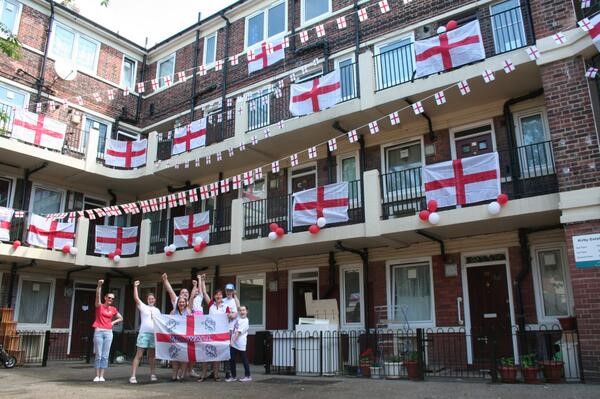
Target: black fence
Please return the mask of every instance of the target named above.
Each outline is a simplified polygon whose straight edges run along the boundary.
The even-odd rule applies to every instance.
[[[276,223],[288,232],[294,232],[307,231],[310,226],[303,226],[293,227],[293,194],[287,194],[289,195],[275,196],[259,200],[246,202],[243,204],[244,216],[244,239],[250,239],[268,236],[270,229],[269,227],[271,223]],[[362,196],[362,179],[348,182],[349,203],[348,212],[349,220],[341,223],[329,224],[326,226],[331,227],[360,223],[364,223],[364,210]]]
[[[82,360],[86,358],[87,349],[85,351],[69,352],[69,342],[72,348],[88,348],[88,337],[81,337],[77,338],[68,332],[54,332],[47,330],[45,331],[18,331],[18,338],[20,347],[19,351],[13,353],[17,358],[18,364],[35,365],[39,365],[46,366],[47,361],[66,360]],[[73,342],[78,338],[81,342]]]

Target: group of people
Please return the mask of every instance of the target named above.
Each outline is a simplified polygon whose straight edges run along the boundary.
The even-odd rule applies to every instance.
[[[174,291],[165,272],[162,277],[164,287],[169,296],[173,309],[170,314],[184,316],[192,315],[199,316],[204,315],[203,304],[207,305],[210,314],[226,314],[229,321],[230,345],[230,361],[225,363],[225,382],[237,381],[236,366],[236,358],[240,354],[246,375],[238,381],[247,382],[252,381],[246,351],[249,324],[247,307],[240,304],[234,285],[230,283],[225,285],[225,297],[222,289],[215,290],[211,299],[206,288],[205,275],[197,275],[197,279],[192,281],[193,285],[191,292],[185,288],[181,289],[178,296]],[[104,281],[99,279],[96,291],[94,331],[95,375],[94,382],[105,382],[104,374],[107,367],[112,339],[112,327],[124,319],[113,304],[116,296],[110,292],[104,295],[104,302],[101,301],[101,292]],[[140,314],[140,326],[136,343],[137,350],[132,363],[132,374],[128,382],[133,384],[137,383],[137,370],[142,357],[146,350],[150,369],[150,381],[157,381],[156,370],[154,324],[153,319],[162,313],[156,306],[156,296],[150,292],[146,295],[146,304],[140,299],[138,290],[140,280],[134,282],[133,297]],[[188,377],[197,378],[200,383],[208,377],[208,363],[201,363],[201,375],[195,373],[194,364],[176,361],[171,361],[172,371],[171,381],[182,381]],[[219,381],[220,362],[213,362],[212,379]]]

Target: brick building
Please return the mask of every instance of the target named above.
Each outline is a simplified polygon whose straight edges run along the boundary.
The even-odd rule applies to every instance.
[[[84,352],[95,280],[104,277],[117,296],[126,321],[116,332],[136,331],[136,313],[130,296],[132,279],[141,279],[145,288],[158,291],[163,312],[170,310],[159,277],[165,271],[176,289],[188,285],[197,272],[207,273],[211,289],[235,281],[243,302],[249,303],[252,331],[292,330],[304,313],[304,293],[338,302],[341,330],[358,332],[383,326],[390,329],[423,329],[454,337],[461,364],[480,370],[490,359],[491,330],[508,332],[493,356],[519,356],[533,350],[541,360],[563,355],[566,377],[600,379],[598,268],[576,267],[573,237],[600,233],[598,90],[595,80],[586,78],[587,65],[597,65],[597,49],[576,21],[599,10],[596,2],[582,11],[579,1],[392,1],[384,14],[378,1],[330,0],[240,1],[148,49],[140,46],[58,4],[42,0],[2,0],[2,21],[22,42],[22,57],[16,60],[0,55],[0,105],[6,115],[0,134],[0,206],[26,211],[25,218],[12,220],[10,241],[0,243],[0,305],[14,307],[19,330],[48,330],[68,337],[67,352],[74,357]],[[416,214],[427,206],[421,172],[425,165],[497,151],[500,161],[502,190],[511,199],[498,216],[490,216],[486,203],[440,209],[440,224],[423,223]],[[250,185],[195,202],[146,213],[90,219],[85,214],[77,219],[75,245],[80,251],[74,256],[26,245],[27,216],[72,212],[129,203],[208,185],[259,167],[265,172]],[[432,36],[451,19],[463,24],[478,19],[486,56],[484,60],[415,80],[414,41]],[[314,235],[291,224],[291,193],[339,181],[349,181],[350,220]],[[342,83],[342,104],[304,117],[293,117],[289,110],[291,74],[298,81],[308,80],[339,69]],[[24,108],[67,123],[67,137],[61,151],[52,151],[11,138],[15,108]],[[210,245],[199,253],[187,247],[166,258],[163,248],[173,242],[173,218],[203,211],[210,211]],[[94,252],[95,225],[139,226],[138,251],[117,263]],[[105,139],[148,139],[147,165],[133,170],[104,166]],[[172,156],[172,130],[203,117],[207,120],[206,146]],[[284,60],[249,75],[246,52],[260,52],[261,42],[277,43],[289,37]],[[575,316],[578,334],[566,343],[557,319]],[[278,223],[288,234],[274,242],[267,238],[270,223]],[[348,348],[342,363],[356,366],[357,354]],[[378,134],[370,134],[366,124],[380,118]],[[463,96],[455,85],[467,81],[472,91]],[[493,70],[496,79],[487,84],[482,77],[484,70]],[[349,142],[345,133],[359,127],[357,142]],[[443,89],[447,102],[438,106],[433,96]],[[420,100],[426,112],[416,116],[411,106]],[[399,110],[400,123],[392,125],[387,115]],[[532,61],[527,52],[534,43],[540,56]],[[270,162],[280,159],[282,168],[274,174]],[[329,150],[326,142],[337,136],[337,149]],[[310,159],[306,150],[316,145],[318,157]],[[553,34],[564,33],[565,44],[557,44]],[[289,156],[298,153],[299,165],[291,166]],[[369,18],[359,21],[358,10],[366,10]],[[534,332],[521,340],[515,331]],[[321,24],[327,35],[316,35]],[[15,250],[13,240],[24,242]]]

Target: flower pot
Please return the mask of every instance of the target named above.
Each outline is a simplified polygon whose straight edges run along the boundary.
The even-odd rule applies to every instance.
[[[523,377],[524,383],[529,384],[538,384],[541,382],[539,378],[538,377],[539,372],[539,368],[535,367],[525,367],[527,368],[522,368],[521,370]]]
[[[381,366],[371,366],[370,369],[370,378],[373,379],[381,379],[382,377],[382,371],[383,371]]]
[[[385,378],[388,379],[399,379],[400,377],[400,373],[402,365],[402,362],[384,362],[383,366],[384,368]]]
[[[366,378],[369,378],[371,374],[370,367],[371,369],[371,363],[369,362],[360,362],[359,366],[361,375]]]
[[[563,374],[564,365],[562,361],[557,361],[552,360],[548,361],[544,361],[540,362],[543,372],[545,381],[548,383],[556,383],[561,382]]]
[[[577,329],[576,317],[564,317],[562,318],[558,318],[558,320],[560,324],[563,331],[572,331]]]
[[[415,361],[407,361],[403,364],[406,368],[408,377],[411,380],[416,381],[421,379],[420,376],[418,363]]]
[[[504,383],[514,383],[516,382],[517,370],[518,370],[516,366],[498,366],[498,371],[501,377],[501,381]]]

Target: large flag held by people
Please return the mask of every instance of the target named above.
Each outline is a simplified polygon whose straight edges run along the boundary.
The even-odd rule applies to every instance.
[[[479,21],[475,20],[455,29],[427,39],[415,41],[416,69],[416,73],[415,77],[421,77],[446,70],[486,58],[480,28]]]
[[[13,122],[12,137],[35,145],[61,151],[65,139],[66,129],[66,124],[41,114],[32,113],[23,109],[17,109]]]
[[[14,209],[4,207],[0,207],[0,241],[10,241],[10,232],[11,224],[14,213]]]
[[[27,242],[31,245],[49,249],[61,249],[66,245],[72,247],[74,242],[75,232],[75,222],[65,223],[38,215],[32,214],[31,217],[27,238]]]
[[[206,117],[205,117],[198,120],[194,121],[187,125],[182,126],[175,129],[172,150],[172,155],[175,155],[192,150],[199,147],[205,146],[206,142]]]
[[[283,40],[279,43],[275,44],[263,42],[262,43],[260,48],[253,51],[248,61],[248,73],[250,73],[264,69],[284,59],[285,55],[285,40]]]
[[[138,226],[130,227],[106,226],[98,225],[95,228],[95,253],[102,254],[108,254],[112,252],[122,255],[131,255],[135,254],[137,248],[138,234]]]
[[[156,358],[166,360],[186,362],[208,362],[229,360],[230,356],[230,336],[228,324],[228,319],[226,314],[195,316],[161,315],[153,318],[156,347]]]
[[[174,218],[174,245],[178,248],[183,248],[195,246],[195,239],[201,239],[207,243],[209,242],[210,230],[210,216],[208,211],[199,213]]]
[[[500,193],[500,174],[498,152],[486,154],[428,165],[423,168],[423,179],[425,183],[426,197],[427,201],[436,200],[439,207],[468,204],[497,198]]]
[[[341,222],[349,221],[348,212],[349,203],[348,190],[348,182],[342,182],[323,186],[321,186],[299,192],[293,194],[293,226],[302,226],[316,224],[319,217],[325,217],[327,224],[331,224]]]
[[[141,167],[146,164],[147,141],[146,139],[134,141],[123,141],[111,139],[107,139],[104,157],[104,165],[126,168],[128,169]]]
[[[289,109],[293,116],[300,116],[310,114],[329,108],[341,101],[342,94],[341,85],[340,70],[337,69],[324,76],[317,78],[307,82],[291,85],[290,102]]]

